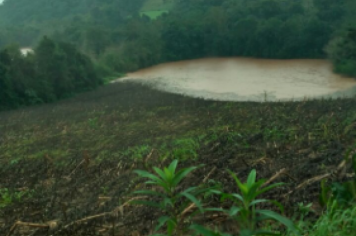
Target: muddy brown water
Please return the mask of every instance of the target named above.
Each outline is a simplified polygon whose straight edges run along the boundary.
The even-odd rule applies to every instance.
[[[137,81],[151,86],[160,90],[208,99],[230,101],[266,101],[300,100],[308,98],[335,97],[354,96],[356,93],[356,79],[343,77],[332,72],[332,67],[331,63],[325,60],[312,60],[308,59],[292,60],[275,60],[240,58],[210,58],[161,64],[156,66],[131,73],[117,81]]]

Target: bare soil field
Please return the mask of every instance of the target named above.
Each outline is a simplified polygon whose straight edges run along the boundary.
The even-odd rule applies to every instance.
[[[153,166],[163,167],[175,159],[179,160],[178,168],[201,164],[205,165],[191,173],[181,187],[208,184],[212,180],[221,184],[226,191],[237,192],[227,170],[231,170],[244,181],[251,169],[257,169],[257,178],[266,178],[273,182],[286,182],[284,186],[267,193],[264,197],[280,201],[286,208],[286,216],[291,217],[296,211],[297,202],[312,203],[315,211],[310,217],[315,218],[322,212],[318,200],[321,180],[331,181],[348,179],[349,167],[337,168],[349,151],[353,151],[356,137],[356,107],[354,98],[310,100],[298,102],[263,103],[257,102],[226,102],[198,99],[159,91],[139,84],[126,82],[113,84],[59,103],[0,113],[0,190],[4,192],[0,207],[0,235],[30,235],[34,236],[47,235],[146,235],[150,233],[160,212],[151,208],[128,204],[133,197],[132,192],[143,187],[143,181],[132,171],[136,169],[151,171]],[[204,217],[199,220],[206,225],[215,225],[229,232],[234,232],[234,228],[225,217],[221,216],[214,218]],[[208,205],[216,206],[219,199],[212,199]]]

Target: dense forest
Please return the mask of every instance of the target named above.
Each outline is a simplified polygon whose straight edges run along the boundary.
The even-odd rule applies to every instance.
[[[88,57],[79,52],[71,45],[67,43],[55,42],[45,36],[39,44],[34,55],[31,53],[25,56],[20,51],[18,47],[14,46],[6,48],[0,51],[0,110],[41,103],[55,101],[55,100],[69,96],[74,93],[94,88],[102,83],[96,72],[92,63]]]
[[[286,59],[295,58],[329,58],[335,63],[335,71],[342,74],[356,76],[356,39],[354,26],[356,22],[356,2],[352,0],[335,1],[331,0],[164,0],[172,3],[172,7],[155,19],[140,13],[141,6],[148,0],[67,0],[63,1],[47,0],[5,0],[0,9],[0,46],[16,43],[22,46],[34,46],[45,34],[59,41],[71,43],[94,61],[97,74],[107,76],[115,72],[127,72],[162,62],[216,56],[237,56]]]

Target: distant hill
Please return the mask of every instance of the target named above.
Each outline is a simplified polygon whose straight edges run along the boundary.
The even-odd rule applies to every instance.
[[[120,15],[122,17],[138,12],[145,0],[66,0],[30,0],[32,1],[24,0],[5,0],[0,9],[0,21],[2,25],[23,25],[21,24],[32,25],[45,24],[49,22],[53,23],[57,21],[62,21],[66,19],[80,18],[87,19],[91,16],[95,15],[104,11],[110,14]]]
[[[0,6],[0,47],[14,43],[20,44],[22,46],[31,46],[37,43],[40,38],[44,35],[53,35],[55,32],[62,31],[71,27],[75,27],[78,29],[83,29],[97,26],[106,28],[112,30],[125,23],[126,19],[133,15],[138,15],[141,8],[145,0],[59,0],[5,0]]]

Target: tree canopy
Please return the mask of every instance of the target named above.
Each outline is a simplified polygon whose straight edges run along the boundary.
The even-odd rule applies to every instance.
[[[88,57],[81,53],[68,43],[56,42],[46,37],[44,37],[40,42],[36,49],[34,54],[23,55],[17,46],[10,46],[0,51],[0,110],[8,109],[28,105],[54,101],[61,98],[64,98],[74,93],[94,88],[101,84],[102,82],[97,75],[93,64]]]

